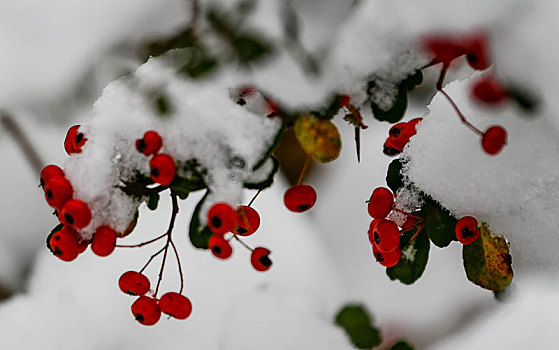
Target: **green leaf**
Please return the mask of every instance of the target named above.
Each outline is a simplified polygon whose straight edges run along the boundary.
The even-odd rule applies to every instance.
[[[469,280],[480,287],[494,291],[500,291],[509,286],[513,279],[512,260],[509,250],[509,246],[506,240],[502,237],[494,235],[490,230],[487,223],[482,222],[480,228],[480,237],[470,245],[464,245],[463,250],[463,262],[466,273]]]
[[[262,38],[254,34],[241,34],[234,38],[232,42],[233,47],[238,56],[239,61],[245,64],[254,62],[262,59],[272,53],[272,48],[271,44],[267,42]]]
[[[425,203],[422,208],[420,216],[424,218],[425,229],[432,242],[437,246],[442,248],[448,246],[453,240],[457,240],[455,232],[455,228],[457,220],[451,213],[436,202],[430,198],[426,198]]]
[[[403,186],[403,175],[401,174],[402,166],[402,162],[399,158],[393,160],[389,165],[387,173],[386,180],[388,186],[394,193]]]
[[[304,151],[317,161],[324,163],[332,161],[338,157],[341,150],[341,138],[337,128],[329,119],[322,119],[312,115],[302,115],[295,121],[294,128],[295,136]]]
[[[429,255],[430,245],[429,239],[424,229],[422,229],[412,241],[411,238],[417,233],[416,229],[413,229],[406,232],[402,237],[400,243],[400,247],[402,251],[402,255],[398,263],[395,266],[386,268],[386,273],[391,280],[398,280],[405,284],[410,285],[416,282],[422,275],[426,267]]]
[[[536,96],[525,88],[512,84],[506,87],[510,98],[514,100],[525,112],[530,113],[534,113],[538,109],[540,102]]]
[[[147,207],[151,210],[156,210],[157,208],[160,197],[159,193],[156,191],[151,191],[149,195],[149,198],[147,203]]]
[[[163,116],[167,115],[172,112],[172,109],[171,104],[168,98],[165,94],[161,93],[154,98],[153,105],[155,110],[159,115]]]
[[[391,348],[388,350],[414,350],[414,349],[410,344],[405,341],[398,341],[397,343],[393,344]]]
[[[189,61],[179,69],[179,73],[186,75],[191,78],[194,79],[202,78],[203,76],[207,75],[213,71],[218,67],[218,61],[202,51],[200,53],[201,55],[195,59],[192,59]]]
[[[255,182],[246,182],[244,183],[244,187],[248,189],[255,189],[259,190],[264,189],[270,187],[273,183],[274,177],[277,172],[279,168],[279,162],[275,157],[271,156],[270,157],[269,159],[273,162],[272,169],[267,176],[263,181]]]
[[[373,102],[371,102],[371,106],[373,115],[377,120],[382,121],[386,121],[391,123],[395,123],[400,121],[403,117],[407,108],[407,94],[408,88],[406,84],[402,83],[398,89],[398,94],[392,106],[387,110],[382,109]]]
[[[189,238],[194,247],[201,249],[209,249],[208,243],[213,233],[206,225],[201,227],[199,216],[203,204],[210,192],[208,190],[206,193],[198,203],[192,215],[189,227]]]
[[[355,304],[350,304],[343,307],[337,314],[335,319],[335,323],[344,329],[354,346],[360,349],[370,349],[378,345],[383,341],[379,330],[372,325],[371,317],[363,305]]]

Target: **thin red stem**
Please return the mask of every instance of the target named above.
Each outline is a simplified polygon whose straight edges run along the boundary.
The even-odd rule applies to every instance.
[[[147,268],[154,258],[158,256],[160,253],[164,251],[165,247],[164,247],[160,249],[160,250],[153,254],[143,267],[140,269],[139,273],[141,273]]]
[[[476,133],[481,136],[483,136],[483,132],[477,128],[468,121],[466,119],[458,107],[452,99],[444,90],[440,89],[438,89],[447,99],[453,107],[462,122],[468,127]]]
[[[132,248],[141,247],[151,243],[153,243],[157,241],[166,236],[167,236],[167,233],[165,233],[155,238],[148,241],[143,242],[138,244],[130,245],[118,245],[117,243],[116,247],[123,248]]]
[[[255,200],[262,191],[262,189],[259,189],[257,192],[250,201],[247,206],[250,207],[251,207],[251,206]]]
[[[177,214],[179,210],[177,196],[171,193],[172,203],[172,213],[168,229],[166,233],[167,237],[167,241],[163,249],[164,250],[164,254],[156,286],[154,297],[157,298],[157,296],[162,278],[166,261],[169,246],[172,241],[171,235],[174,225]]]
[[[309,166],[311,157],[310,154],[308,154],[304,164],[297,182],[297,185],[299,185],[301,184],[308,167]]]
[[[252,252],[254,250],[251,248],[245,243],[235,234],[233,234],[233,237],[243,246],[247,249]]]
[[[177,262],[179,272],[180,280],[180,287],[179,294],[182,294],[183,289],[184,285],[184,281],[182,269],[179,255],[176,247],[173,241],[171,239],[170,243],[175,255]]]

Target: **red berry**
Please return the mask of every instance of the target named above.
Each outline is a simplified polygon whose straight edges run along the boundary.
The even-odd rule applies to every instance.
[[[394,156],[402,152],[402,150],[397,149],[391,144],[390,137],[388,137],[383,146],[383,153],[386,155],[390,156]]]
[[[79,243],[78,239],[74,233],[68,228],[65,225],[61,230],[51,235],[47,245],[53,254],[59,258],[64,261],[72,261],[78,256],[79,252]]]
[[[392,126],[389,131],[389,135],[388,139],[391,147],[397,150],[402,151],[405,146],[409,141],[411,137],[415,134],[415,127],[412,126],[405,122],[401,122]]]
[[[419,219],[410,215],[408,215],[404,223],[401,228],[402,228],[402,231],[406,231],[411,229],[414,228]]]
[[[373,240],[381,252],[391,252],[399,247],[400,239],[400,232],[396,224],[392,221],[385,219],[381,219],[375,226],[373,230]]]
[[[150,161],[151,174],[151,179],[155,182],[160,184],[164,186],[168,185],[172,182],[174,178],[176,173],[176,169],[174,161],[172,157],[166,154],[161,153],[154,156]]]
[[[503,127],[499,126],[490,126],[484,133],[481,140],[482,147],[485,152],[490,155],[495,155],[499,153],[503,148],[506,143],[507,139],[507,135],[506,131]]]
[[[507,96],[507,91],[503,88],[499,82],[492,78],[485,78],[475,83],[472,89],[473,95],[478,101],[488,104],[498,104],[502,102]]]
[[[456,42],[456,40],[452,38],[440,37],[426,37],[423,41],[423,45],[426,51],[430,53],[434,58],[434,63],[442,63],[447,66],[449,65],[451,61],[464,54],[465,50],[461,44]]]
[[[43,188],[45,195],[46,200],[48,204],[55,209],[59,209],[67,202],[72,199],[73,191],[72,185],[70,183],[65,177],[61,176],[50,177],[45,183],[45,185]]]
[[[350,104],[351,99],[350,96],[346,95],[341,95],[339,96],[340,102],[340,106],[343,107],[344,107]]]
[[[398,248],[390,252],[384,252],[380,250],[379,249],[376,244],[372,245],[373,250],[373,254],[376,260],[382,265],[386,267],[391,267],[396,265],[399,261],[401,257],[401,252],[400,248]]]
[[[455,227],[455,231],[457,239],[464,245],[468,245],[474,242],[480,236],[480,232],[477,228],[478,224],[477,220],[471,216],[466,216],[459,219]]]
[[[61,168],[55,165],[46,165],[42,170],[40,174],[40,183],[41,187],[45,186],[47,180],[54,177],[60,176],[64,177],[65,174]]]
[[[288,210],[299,213],[304,212],[308,210],[313,207],[316,202],[317,196],[316,192],[312,186],[304,184],[292,186],[285,192],[284,197],[284,203]]]
[[[208,211],[207,218],[207,224],[211,231],[216,234],[222,235],[235,229],[235,226],[237,222],[237,215],[234,209],[227,203],[223,202],[219,202],[214,204]]]
[[[374,242],[374,230],[376,226],[376,224],[382,219],[374,219],[371,223],[369,227],[368,234],[369,240],[372,245]]]
[[[466,45],[466,56],[468,64],[475,70],[485,70],[491,65],[491,61],[489,55],[489,51],[487,43],[487,39],[485,35],[481,34],[478,34],[470,37]]]
[[[233,232],[241,236],[249,236],[253,234],[258,228],[260,224],[260,219],[259,215],[256,210],[251,207],[247,206],[239,206],[236,211],[236,226]]]
[[[178,293],[174,292],[168,292],[161,297],[159,301],[159,306],[162,312],[175,318],[180,319],[185,319],[189,317],[192,311],[192,304],[188,298]]]
[[[150,289],[150,283],[148,278],[144,275],[138,272],[132,271],[128,271],[121,275],[118,282],[120,290],[126,294],[135,295],[141,296],[146,294]]]
[[[103,257],[110,255],[114,251],[116,243],[117,238],[117,234],[115,230],[108,226],[105,225],[98,227],[93,236],[91,246],[91,250],[97,255]]]
[[[261,247],[256,247],[251,254],[251,263],[254,269],[261,272],[268,270],[272,266],[272,262],[269,257],[270,252],[267,248]]]
[[[221,235],[213,235],[209,241],[209,247],[213,255],[220,259],[224,260],[228,258],[232,255],[232,248],[229,242]]]
[[[371,217],[375,219],[383,219],[391,212],[394,200],[393,193],[388,189],[384,187],[377,187],[373,192],[369,200],[368,205],[368,212]]]
[[[136,140],[136,149],[140,152],[147,156],[156,154],[161,149],[162,145],[162,139],[160,135],[156,131],[150,130],[143,135],[143,138]]]
[[[145,296],[141,296],[132,304],[131,309],[132,313],[137,321],[142,324],[147,326],[156,324],[160,318],[161,314],[161,311],[156,300],[150,297]]]
[[[71,199],[64,204],[59,212],[59,218],[60,222],[71,227],[79,229],[83,228],[87,226],[91,220],[92,215],[90,210],[87,204],[80,200],[75,199]]]
[[[80,125],[73,125],[68,131],[64,143],[64,147],[66,152],[70,155],[74,153],[80,153],[84,144],[85,144],[87,140],[83,133],[79,132]]]

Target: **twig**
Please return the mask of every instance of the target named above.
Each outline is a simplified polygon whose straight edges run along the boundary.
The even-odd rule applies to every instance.
[[[16,121],[9,113],[4,111],[0,111],[0,120],[3,126],[11,135],[15,141],[21,149],[25,157],[33,169],[37,174],[40,172],[44,165],[44,163],[35,148]]]
[[[177,214],[179,210],[177,197],[175,194],[171,194],[172,202],[172,213],[168,229],[166,233],[167,237],[167,241],[164,248],[164,254],[163,259],[160,270],[158,279],[154,296],[156,299],[158,292],[163,274],[166,261],[167,254],[168,252],[168,248],[171,242],[171,235],[174,225]]]
[[[297,182],[297,185],[300,185],[302,182],[304,176],[306,172],[310,162],[311,156],[312,155],[308,154],[304,164]]]

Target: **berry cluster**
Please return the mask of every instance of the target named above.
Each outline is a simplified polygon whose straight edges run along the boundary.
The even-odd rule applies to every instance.
[[[412,230],[417,230],[416,235],[422,228],[422,219],[407,213],[407,219],[400,229],[395,222],[387,218],[393,210],[401,211],[394,207],[394,195],[388,188],[382,187],[378,187],[373,192],[368,202],[368,213],[373,218],[368,231],[369,240],[372,245],[374,258],[381,264],[386,267],[390,267],[396,265],[399,261],[401,257],[400,238],[402,233]]]
[[[150,177],[154,182],[164,186],[171,184],[176,174],[176,168],[174,160],[170,155],[163,153],[158,153],[162,146],[162,138],[156,131],[150,130],[144,133],[141,139],[136,140],[136,148],[138,151],[146,156],[153,156],[149,162],[150,170]]]
[[[228,259],[232,254],[233,250],[229,240],[234,239],[251,252],[250,262],[254,269],[261,272],[266,271],[271,267],[272,263],[269,257],[271,253],[269,249],[262,247],[251,248],[241,240],[240,236],[245,237],[250,236],[256,232],[260,225],[260,217],[257,211],[249,205],[242,205],[234,209],[228,203],[222,202],[213,204],[208,211],[207,218],[207,222],[208,228],[214,233],[209,240],[209,247],[213,255],[220,259]],[[231,233],[232,235],[230,239],[225,238],[226,233]]]

